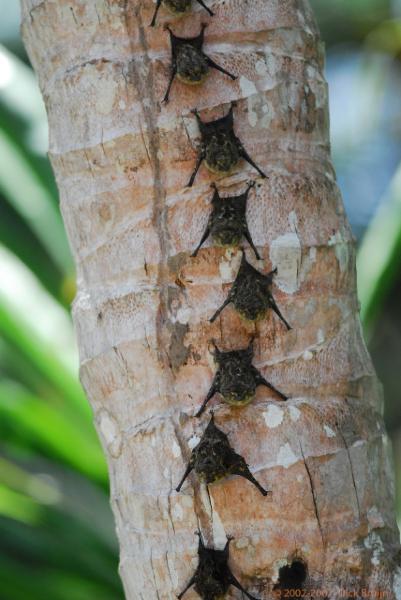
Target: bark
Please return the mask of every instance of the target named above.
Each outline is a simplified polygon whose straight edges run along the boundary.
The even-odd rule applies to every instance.
[[[221,549],[228,534],[234,536],[229,563],[243,586],[259,598],[270,598],[281,567],[297,557],[307,563],[311,597],[362,597],[361,587],[391,599],[401,598],[398,536],[393,507],[393,480],[388,441],[383,427],[381,391],[361,334],[356,293],[355,247],[331,165],[328,132],[327,89],[323,74],[323,50],[307,0],[215,0],[213,20],[195,2],[192,16],[176,21],[161,8],[158,28],[149,29],[154,3],[122,0],[22,0],[23,36],[46,103],[50,128],[50,156],[60,192],[61,206],[78,272],[78,291],[73,310],[80,351],[82,379],[109,465],[112,504],[121,548],[120,570],[127,599],[173,599],[189,580],[197,563],[195,530],[200,527],[207,543]],[[269,175],[251,193],[247,212],[251,233],[264,261],[257,263],[246,247],[248,260],[266,272],[278,266],[274,289],[276,301],[293,328],[288,333],[273,313],[253,326],[241,320],[231,306],[211,325],[208,320],[225,298],[238,268],[242,252],[217,248],[209,241],[196,258],[189,258],[203,232],[209,212],[211,174],[202,166],[192,189],[184,187],[195,164],[198,130],[191,109],[197,106],[205,119],[224,115],[231,100],[238,100],[234,127],[249,153]],[[214,337],[221,349],[244,347],[255,332],[255,365],[265,377],[292,398],[284,405],[265,388],[259,388],[255,402],[238,411],[214,398],[215,419],[261,483],[273,491],[269,501],[245,480],[235,476],[205,488],[192,475],[180,494],[174,491],[193,447],[204,430],[208,417],[194,418],[215,373],[207,343]],[[201,89],[174,82],[169,105],[160,106],[169,75],[169,40],[161,25],[168,20],[178,35],[197,35],[201,22],[208,21],[205,50],[216,62],[240,76],[235,83],[214,70]],[[232,176],[219,179],[221,195],[241,191],[256,173],[244,162]],[[186,598],[198,597],[192,589]]]

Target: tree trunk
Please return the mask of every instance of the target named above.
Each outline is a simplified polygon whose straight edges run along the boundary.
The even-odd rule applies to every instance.
[[[121,549],[120,570],[128,600],[172,599],[187,585],[198,563],[196,529],[200,529],[207,544],[220,549],[231,535],[230,565],[237,579],[257,598],[272,598],[273,586],[289,587],[287,568],[295,559],[307,565],[306,587],[314,598],[362,597],[361,587],[389,599],[401,598],[398,534],[393,511],[393,476],[381,413],[381,391],[361,334],[356,289],[354,244],[329,157],[327,89],[323,74],[323,51],[307,0],[215,0],[213,19],[194,1],[192,15],[178,21],[161,8],[157,28],[148,27],[155,5],[149,0],[22,0],[23,36],[46,103],[50,127],[50,157],[58,183],[63,215],[77,266],[78,292],[73,309],[80,350],[82,381],[94,411],[95,421],[109,463],[111,498]],[[212,325],[208,320],[225,299],[238,269],[242,250],[218,248],[209,240],[195,259],[190,257],[204,230],[210,210],[210,182],[218,180],[203,165],[192,188],[185,187],[196,160],[199,131],[191,108],[201,110],[204,121],[225,115],[233,99],[235,131],[252,157],[268,174],[249,195],[248,221],[252,237],[263,259],[257,263],[246,243],[247,259],[265,273],[278,267],[272,293],[293,329],[288,332],[272,311],[255,325],[242,320],[231,305]],[[255,333],[255,367],[290,399],[284,404],[264,386],[257,389],[256,399],[244,409],[233,409],[216,396],[211,402],[216,422],[262,484],[273,492],[267,499],[244,478],[232,477],[206,487],[192,474],[179,494],[174,489],[210,417],[194,418],[210,386],[215,369],[209,343],[212,338],[225,350],[245,347]],[[178,36],[196,35],[207,20],[205,51],[223,67],[239,76],[235,82],[214,70],[201,88],[174,81],[169,105],[160,105],[169,78],[170,46],[163,22],[169,21]],[[218,179],[222,196],[241,192],[258,174],[244,161],[234,174]],[[198,597],[192,588],[185,598]],[[241,594],[231,587],[231,598]]]

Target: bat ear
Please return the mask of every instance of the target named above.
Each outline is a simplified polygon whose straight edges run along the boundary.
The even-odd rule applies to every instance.
[[[221,353],[221,352],[217,346],[215,341],[213,338],[209,343],[209,347],[208,349],[211,354],[217,359],[217,358]]]
[[[214,413],[215,412],[211,411],[211,416],[208,424],[205,431],[205,435],[207,432],[209,433],[216,429],[216,427],[214,419]]]
[[[204,41],[204,32],[207,25],[208,24],[202,23],[200,32],[197,37],[192,38],[193,43],[196,47],[197,49],[201,51]]]
[[[229,552],[229,547],[232,540],[233,542],[234,538],[233,536],[227,536],[227,539],[226,544],[223,550],[228,560]]]
[[[201,532],[198,530],[197,530],[193,533],[199,538],[198,545],[198,552],[204,549],[205,548],[202,537]]]
[[[236,102],[232,102],[228,113],[227,116],[227,121],[232,127],[234,122],[233,112],[234,106],[235,108],[237,104]]]
[[[212,189],[214,189],[214,193],[212,199],[212,203],[217,203],[220,201],[220,197],[218,189],[216,184],[213,182],[211,185]]]

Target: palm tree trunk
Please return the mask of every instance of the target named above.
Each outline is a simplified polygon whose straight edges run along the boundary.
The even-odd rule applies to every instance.
[[[73,310],[80,351],[82,381],[90,401],[109,466],[112,504],[121,548],[120,570],[128,600],[172,599],[187,585],[197,564],[197,528],[211,547],[223,548],[227,535],[234,536],[229,563],[237,579],[255,596],[266,599],[288,585],[297,561],[308,568],[304,585],[314,598],[362,597],[361,588],[389,599],[401,598],[398,533],[393,510],[393,475],[381,413],[381,391],[361,334],[356,288],[354,243],[329,158],[327,88],[323,75],[323,51],[307,0],[214,1],[212,19],[195,1],[192,15],[178,21],[160,9],[157,28],[148,27],[155,5],[149,0],[44,0],[22,0],[22,34],[46,102],[50,127],[50,156],[60,192],[61,206],[77,268],[78,291]],[[192,188],[185,187],[196,161],[199,134],[192,108],[198,108],[204,121],[223,116],[235,99],[235,131],[250,155],[267,174],[250,193],[247,216],[251,235],[263,260],[257,263],[246,243],[247,259],[264,272],[279,268],[273,287],[274,298],[293,329],[288,331],[273,313],[255,324],[245,322],[228,306],[212,325],[208,320],[227,296],[241,261],[241,250],[225,250],[208,241],[195,259],[190,256],[202,236],[210,212],[211,181],[216,181],[223,196],[242,191],[258,174],[244,161],[233,175],[218,179],[202,165]],[[232,409],[217,397],[210,401],[218,426],[227,433],[231,444],[247,461],[254,476],[273,493],[266,499],[246,480],[235,476],[205,488],[192,474],[180,493],[175,492],[191,451],[204,431],[209,416],[194,417],[210,386],[214,372],[209,342],[212,338],[224,350],[245,347],[255,334],[255,365],[272,384],[291,398],[284,404],[265,387],[258,387],[255,401],[243,409]],[[161,25],[168,20],[177,36],[198,35],[201,23],[207,21],[205,51],[221,66],[239,76],[235,82],[214,70],[201,88],[174,81],[169,105],[160,105],[169,79],[169,38]]]

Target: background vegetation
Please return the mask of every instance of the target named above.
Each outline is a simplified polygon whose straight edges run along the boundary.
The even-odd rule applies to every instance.
[[[54,179],[46,157],[47,141],[46,117],[35,79],[20,41],[18,30],[18,3],[14,0],[0,0],[0,223],[0,565],[1,597],[6,600],[121,600],[123,596],[117,573],[117,547],[107,495],[107,472],[87,404],[77,379],[77,355],[68,309],[74,294],[74,271],[59,211]],[[313,0],[328,48],[327,75],[330,84],[333,152],[339,180],[354,231],[359,241],[359,290],[365,330],[386,394],[385,416],[395,448],[399,513],[401,513],[401,406],[398,395],[401,366],[401,309],[398,301],[401,283],[401,107],[400,102],[401,0]]]

